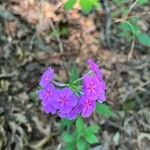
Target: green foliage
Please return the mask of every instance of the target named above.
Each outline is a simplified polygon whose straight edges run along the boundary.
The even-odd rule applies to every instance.
[[[73,65],[72,69],[71,70],[69,82],[69,85],[68,86],[77,94],[75,95],[80,95],[81,89],[81,81],[78,81],[79,77],[79,72],[76,66],[77,65]]]
[[[98,8],[100,5],[100,4],[99,0],[79,0],[79,3],[81,8],[83,12],[87,14],[88,13],[94,8]],[[64,6],[65,10],[71,10],[77,1],[78,0],[68,0],[65,4]]]
[[[79,73],[78,69],[76,65],[73,65],[72,69],[71,70],[70,79],[70,83],[72,83],[78,79],[79,77]]]
[[[71,10],[75,4],[76,2],[76,0],[69,0],[65,3],[64,8],[66,10]]]
[[[149,0],[138,0],[138,2],[141,6],[142,5],[146,4],[150,2]]]
[[[80,138],[80,139],[76,141],[77,149],[78,150],[87,150],[88,146],[88,145],[85,140]]]
[[[79,0],[80,6],[84,13],[89,13],[92,9],[92,5],[89,0],[87,0],[85,3],[85,0],[81,0],[80,1]]]
[[[114,117],[115,115],[115,114],[110,108],[108,105],[104,104],[97,103],[96,108],[96,112],[102,116],[107,118],[110,117]]]
[[[150,47],[150,36],[148,36],[148,35],[144,33],[139,33],[141,34],[138,34],[137,38],[139,42],[145,46],[146,46]]]
[[[70,120],[64,119],[62,119],[61,122],[61,126],[62,130],[64,128],[69,128],[74,122]]]
[[[63,28],[58,28],[50,33],[50,35],[53,37],[55,37],[60,36],[58,37],[63,36],[67,36],[69,33],[69,28],[67,27],[61,27]]]
[[[63,132],[62,136],[63,138],[64,143],[65,141],[65,147],[66,145],[65,149],[72,150],[72,149],[83,150],[87,150],[89,148],[90,144],[94,144],[99,142],[98,137],[97,139],[96,135],[99,130],[99,127],[96,125],[92,125],[87,127],[84,122],[83,118],[80,116],[79,116],[76,121],[75,124],[75,130],[70,131],[72,130],[71,129],[67,131]]]
[[[113,0],[113,3],[116,5],[117,9],[113,12],[112,13],[113,18],[114,17],[118,16],[122,15],[120,16],[125,16],[128,12],[128,7],[126,7],[126,2],[123,0]]]
[[[87,133],[88,131],[93,133],[97,133],[99,129],[99,126],[95,125],[91,125],[91,126],[86,128]]]
[[[128,22],[124,22],[122,23],[118,26],[121,31],[122,29],[122,31],[118,33],[118,35],[125,38],[129,40],[130,40],[134,39],[131,37],[135,36],[133,37],[142,44],[142,45],[150,47],[150,36],[146,35],[148,34],[142,33],[142,32],[140,28],[137,24],[137,22],[138,20],[134,18],[134,19],[129,20]]]
[[[73,142],[74,140],[73,134],[69,134],[68,132],[63,132],[63,138],[64,142],[69,143]]]
[[[86,140],[89,144],[94,144],[99,142],[97,137],[96,136],[93,132],[94,131],[88,130],[85,129],[84,134],[85,135],[83,135]]]
[[[79,116],[76,121],[76,129],[77,133],[79,136],[82,135],[82,131],[84,130],[84,122],[81,116]]]

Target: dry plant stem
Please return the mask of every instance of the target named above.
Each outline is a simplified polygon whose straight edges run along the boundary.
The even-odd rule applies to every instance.
[[[136,0],[131,6],[129,9],[127,14],[129,14],[135,5],[137,4],[138,0]]]
[[[102,5],[106,16],[106,21],[105,34],[105,38],[108,45],[109,49],[111,48],[111,43],[110,38],[111,30],[112,20],[110,11],[109,2],[108,0],[101,0]]]
[[[66,84],[61,83],[54,80],[52,80],[52,82],[55,86],[60,87],[66,87]]]
[[[44,145],[49,141],[51,140],[52,136],[47,136],[35,144],[31,145],[33,144],[29,145],[29,147],[36,149],[42,150]]]
[[[56,37],[59,45],[59,49],[62,54],[64,52],[61,40],[58,33],[57,32],[53,23],[52,20],[49,20],[50,25],[52,29],[52,30],[56,32]]]
[[[128,56],[127,60],[130,61],[132,57],[135,43],[134,31],[133,27],[131,23],[127,21],[122,19],[119,19],[114,22],[116,23],[120,22],[127,23],[129,25],[132,31],[132,42],[130,50],[128,54]]]
[[[93,72],[91,71],[90,71],[84,75],[80,78],[73,82],[76,83],[84,79],[86,76],[91,74]]]
[[[139,1],[137,0],[131,5],[131,7],[129,9],[127,14],[126,17],[122,18],[124,19],[119,19],[115,21],[115,23],[118,22],[123,22],[128,24],[132,30],[132,34],[133,34],[132,38],[132,42],[130,50],[128,54],[128,56],[127,60],[130,61],[132,57],[135,43],[134,30],[132,24],[127,21],[127,20],[129,17],[128,16],[131,11],[137,3]]]
[[[128,61],[130,61],[132,57],[133,53],[135,40],[134,36],[133,34],[133,38],[131,47],[130,51],[128,55]],[[137,4],[138,0],[136,0],[131,6],[128,11],[128,16],[129,14],[135,5]],[[133,29],[132,24],[130,27],[132,28],[132,31],[133,33]]]

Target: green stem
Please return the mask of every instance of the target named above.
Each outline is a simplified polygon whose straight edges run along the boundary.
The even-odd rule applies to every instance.
[[[93,72],[91,71],[90,71],[84,75],[80,78],[74,81],[73,83],[75,83],[79,82],[85,78],[86,76],[91,74]]]

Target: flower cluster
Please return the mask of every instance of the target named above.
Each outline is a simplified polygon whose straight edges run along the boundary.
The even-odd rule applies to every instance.
[[[102,73],[98,66],[93,60],[89,59],[87,63],[88,63],[90,70],[90,74],[88,73],[78,80],[79,82],[82,78],[82,87],[80,96],[73,92],[73,90],[64,84],[64,87],[58,88],[59,84],[59,83],[54,81],[54,70],[50,67],[44,72],[41,78],[39,83],[42,88],[38,92],[39,98],[41,101],[42,107],[44,112],[54,114],[56,114],[62,118],[66,118],[72,120],[72,119],[76,119],[77,116],[81,114],[84,117],[89,117],[95,109],[96,103],[96,101],[103,103],[106,99],[105,93],[106,91],[106,86],[102,76]]]

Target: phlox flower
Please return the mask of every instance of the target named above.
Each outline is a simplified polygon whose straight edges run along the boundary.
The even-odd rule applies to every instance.
[[[57,90],[56,94],[57,92],[56,96],[57,95],[54,102],[53,101],[53,106],[58,109],[59,109],[61,113],[65,114],[70,112],[73,107],[77,104],[77,97],[74,95],[72,90],[68,88],[63,88],[65,89]]]
[[[100,92],[102,89],[101,85],[97,77],[93,76],[90,76],[88,75],[84,77],[83,82],[83,94],[84,92],[86,96],[90,98],[94,98],[97,99],[97,97],[98,97]]]
[[[43,86],[43,88],[47,86],[53,78],[54,76],[54,70],[50,67],[45,71],[44,72],[42,76],[41,75],[40,83],[39,83],[42,88]]]
[[[53,106],[52,104],[54,99],[55,99],[56,95],[55,89],[54,85],[50,84],[48,85],[44,88],[38,91],[39,98],[41,101],[43,107],[43,111],[47,113],[52,113],[53,115],[56,111],[56,110]]]
[[[80,101],[80,104],[82,108],[81,115],[84,117],[89,117],[95,109],[96,103],[95,99],[90,98],[85,95],[81,96],[81,97],[79,101]]]
[[[99,80],[102,80],[102,73],[98,66],[92,59],[88,59],[87,63],[89,66],[91,71],[97,76]]]

